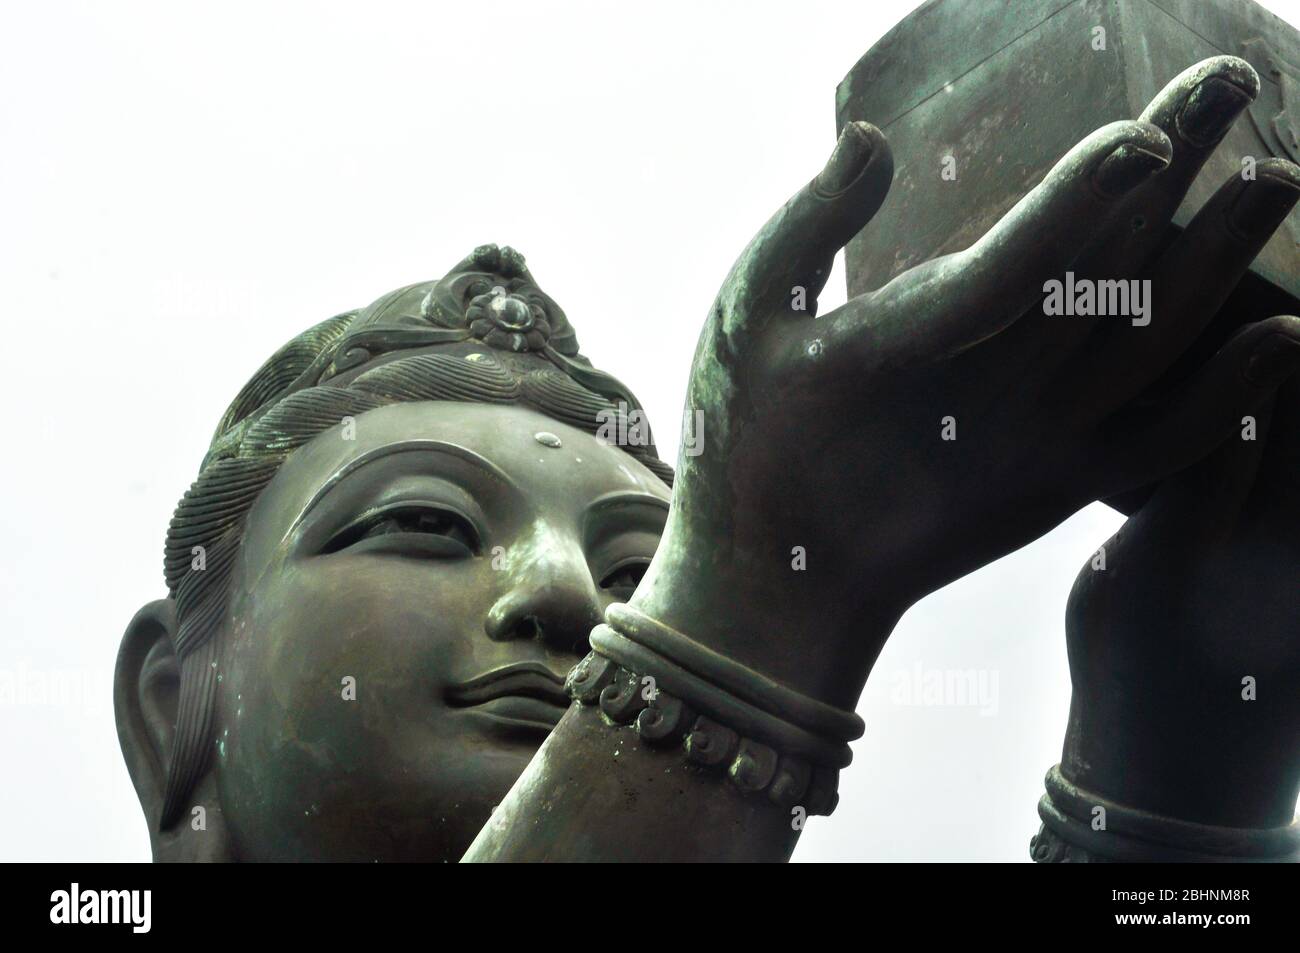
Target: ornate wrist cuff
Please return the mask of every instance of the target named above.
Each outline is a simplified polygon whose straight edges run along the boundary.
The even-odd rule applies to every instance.
[[[1284,827],[1261,829],[1221,827],[1168,818],[1113,802],[1079,788],[1064,778],[1058,765],[1050,769],[1045,780],[1047,792],[1037,806],[1042,825],[1037,836],[1031,839],[1031,856],[1035,862],[1099,862],[1300,862],[1300,819]]]
[[[565,685],[571,697],[583,704],[598,704],[604,716],[614,724],[633,725],[640,737],[653,746],[682,746],[688,762],[704,769],[724,770],[743,793],[763,794],[782,807],[802,806],[809,815],[831,813],[837,801],[838,770],[852,761],[848,742],[861,736],[866,726],[855,713],[844,711],[802,695],[728,659],[624,604],[615,604],[606,611],[607,623],[594,628],[589,639],[594,650],[571,672]]]

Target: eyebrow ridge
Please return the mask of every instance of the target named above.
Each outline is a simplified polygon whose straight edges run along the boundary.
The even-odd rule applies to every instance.
[[[653,494],[626,490],[617,490],[601,496],[591,502],[586,509],[588,514],[631,504],[648,504],[660,509],[667,513],[670,509],[670,503]]]
[[[428,439],[411,439],[388,444],[371,450],[347,462],[323,482],[295,518],[285,534],[286,538],[299,526],[313,508],[337,485],[360,468],[379,459],[406,452],[442,453],[461,459],[474,465],[514,488],[518,488],[516,482],[495,464],[470,449],[450,442]]]

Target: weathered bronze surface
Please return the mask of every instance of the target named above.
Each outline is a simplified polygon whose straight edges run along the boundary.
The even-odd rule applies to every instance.
[[[1013,3],[1022,19],[980,18],[990,5],[949,0],[924,6],[862,63],[899,91],[870,122],[851,116],[826,166],[769,220],[738,258],[706,316],[692,366],[677,476],[662,463],[633,394],[580,356],[572,325],[513,250],[483,245],[440,280],[409,286],[310,329],[272,358],[235,399],[170,527],[164,557],[169,597],[144,607],[124,636],[114,694],[123,749],[162,860],[786,860],[807,817],[835,810],[835,782],[864,726],[852,709],[900,615],[926,594],[1040,536],[1090,501],[1106,498],[1130,515],[1101,577],[1090,560],[1071,598],[1069,638],[1075,692],[1062,766],[1049,776],[1036,859],[1278,858],[1295,854],[1300,656],[1292,642],[1300,536],[1296,393],[1300,319],[1270,310],[1293,294],[1286,256],[1269,259],[1300,195],[1300,166],[1263,156],[1244,177],[1232,132],[1262,95],[1258,72],[1234,55],[1134,67],[1136,7],[1122,2],[1110,22],[1131,66],[1106,79],[1083,70],[1050,36],[1099,4]],[[935,100],[925,45],[940,11],[972,33],[962,77],[924,142],[905,131]],[[1007,62],[1083,99],[1055,123],[1006,112],[1023,84],[980,50],[1001,45]],[[850,241],[850,301],[816,316],[834,255]],[[935,145],[974,120],[956,178],[944,181]],[[1079,829],[1091,803],[1109,806],[1114,836],[1098,840]],[[1037,53],[1015,45],[1036,24]],[[1245,770],[1249,793],[1223,787]]]
[[[1300,161],[1300,31],[1249,0],[1005,0],[995,3],[929,0],[880,40],[847,74],[837,90],[837,121],[870,120],[887,135],[897,158],[894,185],[875,222],[894,239],[886,244],[862,236],[848,245],[846,256],[850,295],[877,288],[905,269],[936,256],[967,247],[1022,197],[1081,136],[1104,123],[1136,116],[1168,80],[1190,64],[1219,54],[1241,57],[1252,65],[1261,79],[1259,95],[1228,134],[1174,216],[1174,226],[1184,227],[1221,181],[1239,172],[1242,156]],[[1300,213],[1294,211],[1252,264],[1251,273],[1289,296],[1288,311],[1300,306]],[[941,178],[946,156],[954,158],[955,178]]]
[[[1035,860],[1212,859],[1214,855],[1298,856],[1300,836],[1291,823],[1300,786],[1300,655],[1289,645],[1300,609],[1292,579],[1300,578],[1296,390],[1294,381],[1282,390],[1276,410],[1265,402],[1209,457],[1168,482],[1120,494],[1109,500],[1133,518],[1082,567],[1067,617],[1075,691],[1058,784],[1086,792],[1045,797]],[[1101,120],[1132,116],[1188,61],[1227,53],[1249,61],[1260,80],[1257,93],[1191,182],[1166,231],[1152,227],[1168,209],[1136,202],[1128,212],[1134,229],[1092,277],[1111,278],[1155,247],[1193,245],[1184,234],[1218,184],[1260,169],[1259,161],[1300,162],[1300,32],[1247,0],[1083,0],[989,4],[931,0],[885,37],[850,71],[837,92],[838,121],[869,117],[881,127],[900,157],[891,194],[872,223],[845,251],[851,295],[880,287],[913,264],[968,245],[1047,172],[1058,152]],[[1218,312],[1147,396],[1188,390],[1200,367],[1242,327],[1280,313],[1300,314],[1300,211],[1291,210],[1234,289],[1213,280],[1223,298]],[[1160,836],[1146,822],[1126,823],[1125,806],[1202,825]],[[1110,837],[1091,830],[1091,807],[1110,805]],[[1163,125],[1177,146],[1189,137],[1182,110]],[[1198,257],[1172,269],[1179,283],[1195,285]],[[1276,690],[1268,699],[1255,692],[1262,670]],[[1096,366],[1103,377],[1117,365],[1104,357]],[[1092,331],[1093,348],[1107,349],[1106,338]],[[877,225],[895,241],[876,241]]]
[[[128,628],[119,661],[115,699],[123,748],[153,833],[155,859],[456,860],[568,706],[562,680],[586,650],[587,634],[611,600],[627,598],[653,554],[666,515],[671,470],[658,461],[634,400],[621,384],[586,364],[565,314],[536,284],[515,252],[486,245],[440,280],[409,286],[303,334],[263,366],[223,419],[200,478],[179,506],[167,541],[167,574],[173,597],[147,606]],[[621,430],[638,438],[619,446],[605,436]]]

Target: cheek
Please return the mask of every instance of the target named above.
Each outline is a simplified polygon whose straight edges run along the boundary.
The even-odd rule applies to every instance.
[[[460,801],[456,767],[466,759],[460,723],[445,707],[441,696],[449,675],[467,667],[491,596],[477,566],[467,563],[439,566],[405,560],[345,558],[308,560],[285,565],[273,579],[232,607],[217,742],[222,799],[232,831],[246,856],[258,848],[282,856],[383,854],[387,843],[435,838],[438,832],[419,830],[430,815],[444,815]]]

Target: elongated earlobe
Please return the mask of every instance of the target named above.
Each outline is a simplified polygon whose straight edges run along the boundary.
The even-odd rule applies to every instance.
[[[148,824],[154,861],[229,859],[227,840],[215,794],[215,784],[209,776],[194,788],[192,810],[168,831],[159,831],[169,766],[174,747],[181,674],[175,651],[176,603],[170,598],[147,603],[130,621],[119,648],[114,681],[114,706],[120,747]]]
[[[151,829],[156,829],[175,724],[180,671],[172,645],[175,623],[175,602],[168,598],[145,604],[128,624],[119,649],[114,680],[114,705],[119,741],[130,774]]]

